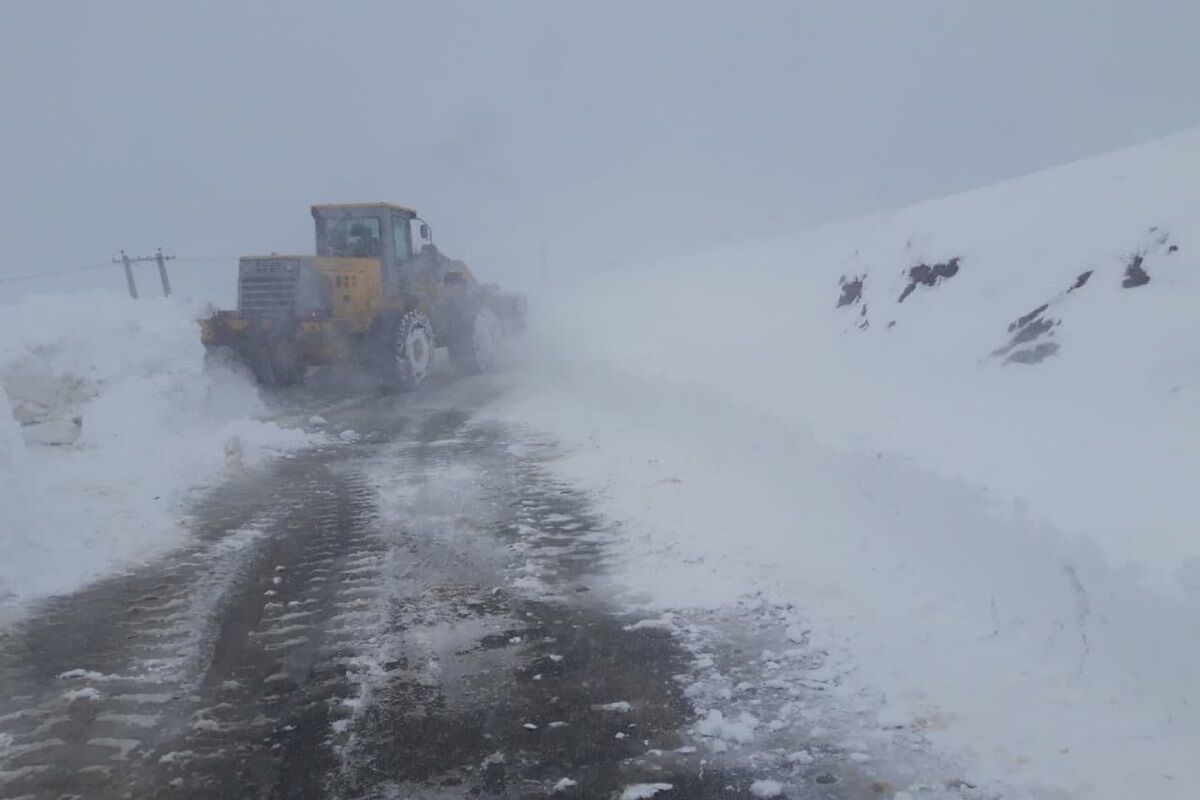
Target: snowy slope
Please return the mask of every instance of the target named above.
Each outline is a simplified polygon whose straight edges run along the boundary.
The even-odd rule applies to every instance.
[[[721,608],[755,591],[776,607],[797,607],[809,642],[823,642],[837,664],[846,718],[888,720],[960,759],[969,777],[1014,797],[1200,797],[1200,682],[1200,540],[1191,489],[1200,459],[1200,134],[1190,133],[902,210],[662,264],[638,264],[543,297],[530,365],[518,378],[504,417],[549,429],[574,446],[558,465],[567,476],[592,483],[625,532],[623,582],[650,591],[658,608]],[[776,722],[803,728],[802,718]]]
[[[310,434],[253,419],[264,412],[255,388],[235,373],[206,370],[195,321],[198,311],[184,303],[164,300],[135,301],[114,292],[29,297],[0,312],[0,510],[0,612],[49,593],[61,592],[177,543],[186,531],[180,520],[189,491],[233,469],[315,442]]]

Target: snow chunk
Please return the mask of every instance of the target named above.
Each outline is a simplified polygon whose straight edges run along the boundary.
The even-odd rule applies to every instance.
[[[695,731],[702,736],[712,737],[723,741],[740,744],[746,744],[753,740],[755,730],[759,724],[759,719],[743,711],[736,719],[728,718],[718,709],[712,709],[695,726]]]
[[[631,711],[632,707],[630,703],[626,701],[617,701],[608,703],[591,705],[593,710],[623,713],[627,713]]]
[[[553,787],[553,791],[560,792],[570,788],[578,786],[577,781],[564,777],[557,782]]]
[[[655,630],[662,630],[671,631],[675,629],[674,615],[667,613],[660,617],[649,619],[644,619],[630,625],[624,626],[624,631]]]
[[[77,679],[93,681],[107,681],[120,680],[119,676],[110,674],[106,674],[91,670],[81,669],[77,668],[63,672],[58,675],[58,680],[70,680]]]
[[[783,783],[773,780],[756,780],[751,784],[749,789],[750,793],[756,797],[765,798],[779,797],[783,795]]]
[[[652,797],[658,793],[664,791],[668,791],[672,789],[674,785],[667,783],[640,783],[626,786],[620,796],[620,800],[644,800]]]
[[[69,704],[79,701],[97,702],[103,699],[104,695],[98,690],[93,687],[85,687],[78,689],[70,690],[62,694]]]

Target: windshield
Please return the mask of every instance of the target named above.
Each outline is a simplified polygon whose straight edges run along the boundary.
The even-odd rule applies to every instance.
[[[370,216],[341,216],[333,218],[324,218],[320,220],[318,228],[318,255],[344,257],[377,257],[381,255],[381,226],[378,218]]]

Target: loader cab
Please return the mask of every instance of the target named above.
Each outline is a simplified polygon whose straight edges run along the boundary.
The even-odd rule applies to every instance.
[[[388,203],[350,204],[316,205],[311,208],[316,230],[316,255],[324,257],[347,258],[380,258],[384,285],[390,295],[398,292],[402,282],[402,275],[414,256],[412,228],[417,216],[415,210]]]

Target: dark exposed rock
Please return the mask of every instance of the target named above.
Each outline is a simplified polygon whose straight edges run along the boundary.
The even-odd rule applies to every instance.
[[[1006,355],[1019,346],[1030,343],[1049,333],[1058,325],[1060,321],[1050,318],[1030,317],[1019,327],[1008,343],[992,352],[992,356],[999,356]],[[1044,308],[1035,313],[1041,314]],[[1013,331],[1011,325],[1009,331]]]
[[[1052,342],[1042,342],[1033,347],[1009,353],[1004,363],[1010,363],[1033,364],[1038,363],[1050,356],[1057,354],[1060,348],[1059,344]]]
[[[1009,350],[1018,345],[1030,342],[1051,331],[1059,322],[1053,319],[1046,318],[1044,319],[1037,319],[1023,327],[1014,335],[1008,347]]]
[[[858,276],[849,279],[843,275],[839,281],[841,288],[841,294],[836,307],[841,307],[855,304],[860,300],[864,286],[865,276]]]
[[[960,258],[956,257],[942,263],[928,264],[919,264],[909,269],[908,274],[910,282],[901,293],[898,302],[903,302],[920,284],[931,288],[943,279],[947,279],[956,275],[959,270]]]
[[[993,356],[1002,356],[1008,354],[1016,348],[1034,341],[1045,335],[1050,334],[1055,327],[1059,324],[1059,320],[1042,316],[1050,306],[1046,303],[1019,318],[1008,326],[1008,331],[1013,334],[1005,345],[991,352]],[[1051,353],[1045,353],[1035,360],[1039,361]],[[1054,345],[1054,350],[1058,350],[1058,345]],[[1013,354],[1006,362],[1018,354]],[[1031,361],[1022,363],[1035,363]]]
[[[1019,318],[1008,326],[1008,331],[1011,332],[1024,327],[1031,321],[1039,316],[1048,309],[1049,303],[1042,305],[1025,315]]]
[[[1122,283],[1122,287],[1127,288],[1135,288],[1146,284],[1150,282],[1150,276],[1142,266],[1144,259],[1142,255],[1138,253],[1125,269],[1125,277]]]
[[[1077,278],[1075,282],[1067,291],[1070,292],[1083,287],[1088,282],[1094,271],[1091,269],[1080,274]]]

